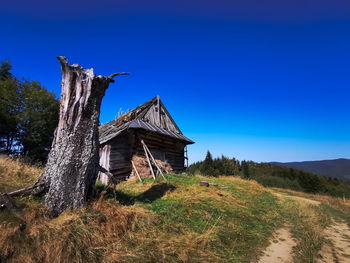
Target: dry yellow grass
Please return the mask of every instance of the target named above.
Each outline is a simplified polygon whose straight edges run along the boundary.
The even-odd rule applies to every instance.
[[[287,221],[293,226],[293,234],[299,240],[295,258],[312,258],[324,239],[320,234],[326,218],[321,210],[307,204],[299,204],[292,200],[279,201],[270,190],[253,181],[249,181],[234,177],[213,178],[175,175],[171,175],[166,183],[149,180],[144,183],[139,183],[134,180],[124,182],[117,187],[120,204],[111,198],[105,200],[112,195],[101,196],[86,208],[75,211],[68,211],[53,220],[47,216],[45,206],[38,200],[32,197],[22,197],[15,199],[21,205],[21,211],[17,216],[0,210],[0,262],[17,263],[51,262],[56,263],[67,262],[71,263],[144,262],[254,262],[275,229]],[[39,168],[32,167],[0,156],[0,189],[7,191],[32,184],[42,172]],[[310,196],[282,189],[286,193],[293,195],[300,195],[336,205],[340,208],[349,206],[340,199],[323,196]],[[202,187],[198,185],[199,181],[207,181],[220,184],[218,186]],[[169,190],[159,195],[159,191],[164,188]]]
[[[256,257],[274,228],[280,224],[281,219],[276,202],[276,198],[269,194],[268,190],[254,181],[249,181],[234,177],[226,177],[212,178],[197,176],[174,175],[169,177],[168,183],[174,184],[175,189],[163,195],[161,199],[147,205],[151,211],[155,212],[161,216],[163,232],[167,232],[168,240],[172,240],[172,234],[176,240],[184,236],[187,241],[184,251],[188,251],[190,247],[188,243],[197,242],[195,238],[185,235],[184,232],[199,236],[199,240],[205,238],[206,249],[197,248],[199,255],[204,252],[215,252],[210,255],[219,257],[214,261],[203,258],[201,262],[215,262],[219,261],[230,262],[249,262]],[[117,187],[119,191],[129,194],[139,201],[139,195],[153,185],[150,181],[143,184],[123,183]],[[219,185],[207,187],[198,186],[200,181],[206,181]]]
[[[76,211],[68,211],[53,220],[46,215],[46,208],[40,201],[32,197],[18,197],[16,201],[21,206],[21,213],[13,214],[7,211],[0,211],[0,262],[17,263],[28,263],[43,262],[58,263],[65,262],[69,263],[122,262],[203,262],[207,260],[214,262],[222,262],[208,247],[208,240],[212,232],[208,231],[200,234],[191,232],[170,236],[159,227],[159,218],[154,214],[139,206],[123,206],[112,200],[105,200],[101,198],[93,203],[87,208]],[[34,183],[42,171],[40,168],[28,166],[19,161],[4,157],[0,157],[0,182],[4,193]],[[141,192],[145,191],[153,184],[135,184],[135,182],[125,182],[136,188]]]
[[[234,195],[223,192],[220,188],[212,187],[204,188],[200,188],[196,185],[192,185],[185,188],[178,189],[171,193],[172,198],[180,200],[187,200],[187,203],[194,204],[202,202],[204,199],[209,198],[216,201],[220,202],[224,205],[237,206],[244,208],[247,201],[236,198]]]
[[[40,220],[33,221],[33,216],[29,215],[33,213],[33,209],[27,208],[23,213],[23,223],[17,225],[2,223],[0,227],[1,236],[0,243],[2,259],[8,262],[100,262],[114,262],[133,256],[134,252],[129,251],[128,245],[133,237],[132,232],[135,230],[136,224],[144,226],[150,225],[152,217],[141,208],[134,208],[109,205],[106,203],[95,203],[92,207],[72,212],[68,211],[53,220],[41,214]]]
[[[20,159],[16,160],[0,155],[0,177],[1,181],[0,188],[0,193],[1,193],[17,189],[34,183],[42,172],[43,170],[37,167],[28,165],[19,160]]]
[[[298,263],[311,262],[316,262],[320,249],[325,243],[328,237],[324,230],[334,223],[333,219],[338,220],[342,217],[348,218],[350,215],[350,211],[349,200],[340,198],[316,194],[309,194],[286,189],[274,188],[270,191],[277,193],[283,205],[286,216],[292,226],[292,232],[295,238],[298,240],[297,245],[294,249],[294,262]]]
[[[273,188],[271,189],[277,192],[286,193],[293,196],[297,196],[314,200],[321,202],[323,204],[325,204],[350,214],[350,199],[335,197],[325,195],[315,194],[310,194],[287,189],[277,188]]]
[[[324,236],[323,231],[326,226],[331,223],[330,217],[324,215],[318,207],[308,203],[300,202],[296,205],[294,200],[294,202],[286,202],[284,203],[289,219],[293,226],[292,231],[293,235],[298,239],[297,245],[294,249],[294,262],[301,262],[299,263],[308,262],[313,262],[317,257],[318,252],[321,248],[324,241]]]

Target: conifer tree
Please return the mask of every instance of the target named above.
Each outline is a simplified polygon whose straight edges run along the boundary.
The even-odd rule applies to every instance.
[[[212,155],[209,150],[208,150],[204,161],[202,167],[201,173],[204,175],[211,175],[211,174],[213,171],[213,160]]]
[[[247,161],[242,161],[242,164],[241,162],[243,177],[245,178],[249,178],[249,165]]]

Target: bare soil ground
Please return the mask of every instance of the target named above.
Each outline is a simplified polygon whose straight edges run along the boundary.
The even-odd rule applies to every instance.
[[[323,245],[319,253],[319,257],[315,263],[350,263],[350,227],[345,221],[333,221],[332,225],[325,229],[324,234],[326,241]],[[293,263],[293,247],[296,246],[296,242],[292,237],[290,229],[286,227],[283,227],[276,231],[272,238],[271,243],[264,252],[264,254],[257,263]],[[287,195],[274,192],[275,195],[281,198],[288,198],[313,205],[320,205],[321,202],[303,197]]]
[[[292,252],[293,248],[296,244],[296,241],[293,239],[289,228],[285,227],[283,227],[276,231],[273,237],[271,244],[268,246],[263,255],[258,262],[259,263],[292,263],[293,261],[293,256]]]
[[[325,236],[327,240],[320,251],[319,258],[315,263],[330,263],[334,262],[339,263],[346,263],[350,262],[350,230],[349,225],[344,222],[335,222],[325,230]]]

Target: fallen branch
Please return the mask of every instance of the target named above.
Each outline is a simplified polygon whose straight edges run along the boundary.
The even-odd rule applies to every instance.
[[[41,193],[45,190],[45,183],[38,180],[36,183],[30,186],[26,187],[10,192],[2,194],[0,194],[0,207],[1,209],[6,208],[10,211],[13,212],[18,212],[17,206],[16,206],[12,197],[20,195],[28,195],[33,194],[37,195]]]
[[[99,166],[99,171],[107,175],[108,177],[108,183],[107,188],[110,187],[113,189],[113,193],[115,200],[116,198],[116,194],[115,189],[118,182],[117,183],[116,179],[112,173],[100,165]],[[102,196],[106,193],[102,193],[104,194],[100,196],[100,199],[104,197]]]
[[[36,188],[42,187],[46,184],[43,183],[34,183],[36,184],[27,187],[10,192],[5,194],[5,195],[10,196],[17,196],[23,194],[32,194],[33,192],[33,190],[38,189]],[[37,191],[36,194],[38,194]]]

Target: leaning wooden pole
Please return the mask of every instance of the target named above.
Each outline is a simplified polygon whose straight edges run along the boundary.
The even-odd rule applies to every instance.
[[[158,165],[155,160],[147,145],[145,144],[143,140],[141,140],[141,142],[146,150],[147,150],[148,154],[150,157],[152,161],[156,167],[158,171],[162,176],[165,181],[166,179],[163,173]]]
[[[30,190],[31,193],[45,193],[45,202],[54,217],[68,209],[75,209],[83,206],[90,197],[100,169],[99,162],[99,136],[98,131],[101,101],[110,83],[113,82],[113,77],[128,73],[116,73],[107,77],[94,75],[93,69],[85,69],[76,64],[70,66],[65,57],[60,56],[58,59],[61,65],[62,75],[59,120],[58,126],[55,132],[53,143],[44,172],[41,176],[38,181]]]
[[[133,161],[131,161],[133,168],[140,182],[142,182],[142,180],[139,174]]]
[[[150,168],[153,180],[156,180],[156,178],[153,170],[152,165],[150,161],[150,159],[148,155],[148,153],[146,149],[144,144],[142,142],[143,146],[143,147],[147,161]]]

